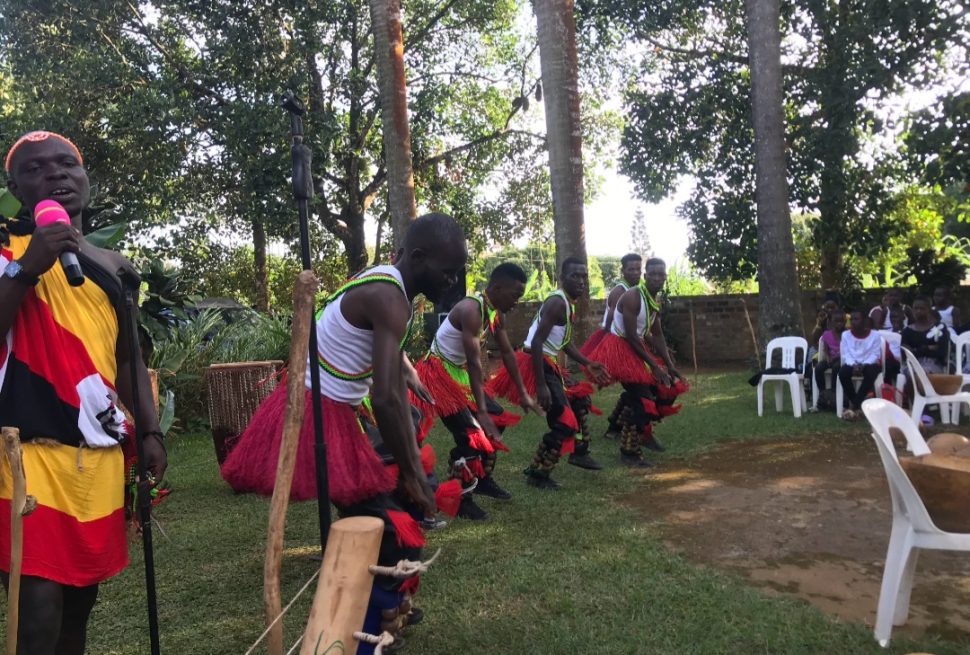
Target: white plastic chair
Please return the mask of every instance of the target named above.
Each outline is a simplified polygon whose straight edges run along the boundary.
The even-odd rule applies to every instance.
[[[873,429],[872,435],[877,445],[890,488],[893,510],[893,520],[878,604],[875,632],[875,638],[882,647],[888,647],[893,625],[903,625],[908,617],[910,600],[919,549],[970,551],[970,534],[950,533],[939,529],[932,521],[921,499],[899,463],[890,433],[890,427],[899,428],[905,435],[909,449],[916,455],[924,455],[930,452],[917,427],[901,408],[883,399],[869,399],[863,403],[863,411]]]
[[[785,368],[796,369],[795,372],[784,374],[763,374],[759,382],[757,390],[758,416],[763,416],[763,405],[764,385],[768,382],[775,382],[775,399],[776,411],[782,411],[783,405],[783,384],[788,384],[792,399],[793,413],[796,418],[801,417],[803,410],[807,410],[807,400],[803,382],[808,350],[807,341],[801,337],[777,337],[768,342],[765,363],[767,369],[772,366],[772,356],[775,350],[781,350],[781,360],[780,367]],[[800,368],[797,364],[797,353],[801,349],[802,362]]]
[[[967,358],[970,357],[970,330],[957,336],[952,343],[955,349],[954,364],[954,373],[962,376],[964,385],[970,384],[970,373],[966,373],[964,368]]]
[[[950,395],[941,395],[933,387],[925,371],[919,361],[908,348],[902,347],[902,353],[913,384],[914,396],[912,407],[912,418],[914,422],[919,422],[927,405],[938,404],[940,409],[941,422],[945,424],[951,424],[951,406],[960,403],[966,403],[970,406],[970,392],[960,392]],[[957,405],[952,413],[959,420],[959,409]]]
[[[878,331],[883,340],[883,372],[885,378],[886,366],[885,351],[891,345],[896,346],[896,349],[900,351],[900,366],[902,366],[901,348],[902,342],[902,335],[888,330]],[[893,382],[896,392],[896,404],[901,405],[906,382],[906,377],[901,369]]]
[[[816,366],[829,360],[827,347],[821,337],[818,343],[818,347],[817,351],[818,355]],[[819,389],[815,375],[813,373],[812,378],[812,408],[817,411],[818,407],[818,402],[821,390]],[[825,370],[826,380],[832,380],[832,369]]]

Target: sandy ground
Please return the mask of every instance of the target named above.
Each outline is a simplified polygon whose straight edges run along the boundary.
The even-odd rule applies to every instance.
[[[740,574],[768,593],[796,596],[843,620],[873,624],[891,523],[889,491],[875,446],[868,435],[857,434],[729,444],[687,462],[669,462],[646,476],[647,486],[623,500],[638,510],[647,521],[658,521],[667,544],[691,560]],[[923,551],[919,561],[908,624],[896,630],[909,635],[933,634],[954,640],[970,635],[970,554]]]

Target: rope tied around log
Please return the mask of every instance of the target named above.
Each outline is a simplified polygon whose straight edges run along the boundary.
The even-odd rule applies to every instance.
[[[435,561],[441,553],[440,547],[431,558],[425,562],[419,561],[412,561],[405,559],[401,560],[394,566],[369,565],[368,570],[374,575],[380,575],[390,577],[397,579],[407,579],[425,573],[428,569]]]
[[[354,638],[358,640],[375,646],[374,655],[383,655],[383,649],[392,644],[395,640],[393,635],[386,631],[379,636],[372,635],[367,633],[359,632],[354,632]]]

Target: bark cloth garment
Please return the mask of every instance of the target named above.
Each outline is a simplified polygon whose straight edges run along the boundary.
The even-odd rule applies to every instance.
[[[118,315],[123,290],[118,280],[87,257],[78,255],[87,282],[75,288],[69,285],[59,262],[42,275],[38,284],[28,289],[0,349],[0,424],[19,428],[28,493],[37,498],[38,508],[24,520],[23,573],[77,588],[99,583],[119,573],[128,563],[124,499],[125,463],[121,445],[127,436],[122,413],[116,402]],[[12,492],[10,468],[4,457],[0,477],[0,526],[9,526]],[[25,253],[32,237],[12,234],[0,252],[0,272]],[[10,571],[10,530],[0,528],[0,570]]]

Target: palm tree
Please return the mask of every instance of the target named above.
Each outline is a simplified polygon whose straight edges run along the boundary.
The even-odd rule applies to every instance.
[[[381,107],[384,153],[388,184],[388,203],[395,251],[403,245],[404,234],[416,215],[416,208],[412,167],[410,133],[408,123],[407,95],[403,53],[404,49],[399,0],[369,0],[374,39]]]
[[[539,46],[553,205],[557,269],[566,257],[577,257],[586,262],[582,142],[575,19],[573,11],[573,0],[534,0],[533,7],[537,22],[537,38]],[[580,301],[580,314],[585,315],[588,305],[588,297]]]
[[[759,291],[759,326],[762,338],[768,340],[777,336],[801,335],[803,331],[787,186],[780,45],[780,0],[746,0],[751,77],[755,156],[757,220],[759,253],[758,271]]]

